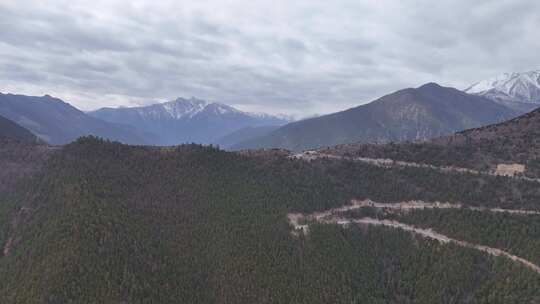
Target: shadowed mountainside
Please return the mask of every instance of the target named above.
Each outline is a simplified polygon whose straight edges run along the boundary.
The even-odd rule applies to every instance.
[[[355,142],[374,143],[381,143],[411,140],[423,140],[453,133],[462,130],[498,122],[517,116],[517,112],[485,98],[467,94],[452,88],[442,87],[434,83],[430,83],[415,89],[404,89],[383,97],[371,103],[341,112],[288,124],[265,136],[246,141],[232,147],[236,149],[257,148],[283,148],[295,151]]]
[[[81,136],[88,135],[94,135],[131,144],[141,144],[146,143],[147,134],[137,132],[130,127],[103,121],[89,116],[67,103],[61,100],[47,95],[42,97],[7,94],[0,94],[0,114],[32,132],[41,139],[53,145],[69,143]]]
[[[10,120],[0,116],[0,138],[5,138],[27,142],[37,142],[40,140],[34,134]]]

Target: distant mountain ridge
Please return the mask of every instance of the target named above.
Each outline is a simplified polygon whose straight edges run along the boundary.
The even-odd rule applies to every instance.
[[[482,97],[468,94],[452,88],[442,87],[434,83],[430,83],[415,89],[411,88],[398,91],[380,98],[370,103],[344,111],[288,124],[265,136],[246,141],[233,147],[235,149],[262,148],[283,148],[297,151],[354,142],[377,143],[412,140],[423,140],[453,133],[462,130],[498,122],[517,116],[519,112]]]
[[[507,106],[517,109],[523,112],[527,112],[540,106],[540,69],[534,71],[519,73],[507,73],[485,80],[479,82],[466,89],[465,92],[485,97]]]
[[[89,135],[93,135],[130,144],[142,144],[146,143],[144,139],[146,135],[136,132],[130,127],[103,121],[90,116],[61,100],[47,95],[40,97],[0,93],[0,115],[12,121],[29,130],[43,140],[51,144],[66,144],[82,136]]]
[[[87,113],[92,116],[110,122],[124,124],[156,134],[153,144],[162,145],[173,145],[193,142],[207,144],[213,143],[224,136],[243,128],[286,124],[290,121],[283,117],[265,114],[244,112],[225,104],[205,101],[193,97],[189,99],[179,98],[173,101],[154,104],[148,106],[124,108],[103,108]]]

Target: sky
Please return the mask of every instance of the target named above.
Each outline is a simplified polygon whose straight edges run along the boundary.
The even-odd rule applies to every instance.
[[[112,107],[145,105],[183,97],[193,97],[229,104],[247,111],[288,114],[301,117],[338,111],[368,102],[399,89],[419,86],[428,82],[464,89],[475,82],[506,72],[528,71],[540,68],[540,1],[536,0],[372,0],[268,0],[199,0],[195,1],[97,0],[0,0],[0,92],[33,95],[54,95],[83,110],[91,110],[106,106]]]

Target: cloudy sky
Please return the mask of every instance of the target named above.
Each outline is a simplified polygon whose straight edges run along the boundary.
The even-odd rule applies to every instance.
[[[462,89],[475,82],[507,71],[526,71],[540,68],[540,0],[440,0],[332,0],[267,0],[166,1],[122,0],[0,0],[0,92],[57,96],[84,110],[95,109],[104,106],[123,106],[140,105],[182,97],[196,97],[230,104],[245,110],[293,114],[299,116],[336,111],[364,103],[397,89],[416,86],[432,81]]]

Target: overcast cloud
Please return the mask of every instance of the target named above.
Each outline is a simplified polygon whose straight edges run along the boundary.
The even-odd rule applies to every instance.
[[[301,116],[340,110],[367,102],[398,89],[417,86],[432,81],[462,89],[477,81],[504,72],[540,69],[540,0],[452,0],[444,1],[422,0],[342,0],[326,1],[302,0],[242,1],[238,0],[192,1],[48,0],[0,0],[0,91],[36,95],[50,94],[59,97],[84,110],[95,109],[104,106],[132,106],[191,96],[227,103],[246,110],[293,114]]]

